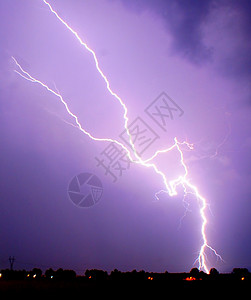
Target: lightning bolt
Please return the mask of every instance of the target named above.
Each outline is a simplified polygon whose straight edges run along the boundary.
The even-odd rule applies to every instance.
[[[92,49],[79,37],[78,33],[71,28],[58,14],[52,7],[48,1],[42,0],[49,8],[50,10],[65,27],[76,37],[79,42],[87,51],[91,53],[95,63],[96,69],[103,79],[109,92],[120,104],[124,111],[123,117],[124,119],[124,127],[129,137],[130,143],[132,147],[134,159],[130,150],[122,143],[114,139],[109,138],[95,137],[90,133],[84,129],[78,119],[77,115],[71,111],[67,103],[59,92],[58,90],[54,90],[44,83],[31,75],[26,71],[22,67],[14,57],[12,57],[18,69],[14,71],[23,78],[33,83],[40,85],[59,99],[64,106],[67,112],[74,120],[76,125],[70,124],[75,126],[84,134],[94,141],[105,142],[112,142],[123,148],[126,152],[131,162],[138,164],[147,168],[153,169],[157,175],[161,176],[165,188],[156,193],[155,195],[157,199],[159,194],[163,192],[167,193],[171,196],[177,195],[177,188],[180,184],[184,190],[184,198],[188,193],[194,195],[198,201],[201,220],[201,230],[202,244],[200,248],[198,256],[195,261],[199,264],[199,269],[209,273],[209,268],[207,264],[206,250],[208,249],[213,252],[216,257],[222,260],[221,256],[208,243],[206,233],[207,218],[206,215],[206,209],[208,205],[206,200],[199,192],[196,186],[190,183],[188,179],[188,169],[185,163],[182,148],[184,146],[193,151],[193,145],[185,141],[180,143],[175,136],[174,143],[168,148],[162,150],[158,150],[149,158],[144,160],[140,157],[138,155],[130,133],[128,127],[128,122],[129,120],[127,115],[128,111],[126,105],[118,95],[111,89],[109,81],[100,68],[98,59],[93,49]],[[161,171],[153,161],[158,155],[167,153],[174,150],[178,151],[180,159],[180,164],[183,169],[183,174],[174,180],[168,181],[165,173]]]

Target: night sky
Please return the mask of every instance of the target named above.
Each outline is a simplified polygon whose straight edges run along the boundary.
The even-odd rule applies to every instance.
[[[109,271],[116,268],[122,271],[131,270],[182,272],[198,266],[195,262],[202,243],[198,200],[191,194],[185,196],[182,186],[178,187],[178,196],[171,197],[166,193],[154,194],[164,188],[162,178],[151,169],[129,162],[121,151],[117,164],[108,158],[110,143],[94,141],[77,129],[74,121],[58,98],[40,86],[24,79],[13,71],[18,69],[11,56],[15,57],[27,72],[61,94],[84,128],[95,137],[115,139],[127,145],[124,129],[123,108],[107,90],[105,82],[97,71],[92,55],[82,47],[73,35],[51,12],[42,0],[0,0],[0,241],[0,269],[9,267],[8,256],[15,256],[14,269],[49,268],[68,268],[83,274],[85,269],[97,268]],[[122,98],[128,109],[129,125],[136,130],[140,128],[149,136],[135,142],[141,155],[145,160],[156,151],[171,146],[176,136],[178,140],[193,143],[194,149],[182,148],[190,182],[196,186],[208,203],[206,214],[208,220],[206,231],[208,242],[222,257],[224,261],[217,259],[211,252],[207,252],[207,265],[227,273],[235,267],[247,267],[251,272],[251,190],[250,186],[251,118],[251,1],[172,0],[50,0],[51,5],[58,13],[96,53],[100,67],[109,80],[111,88]],[[156,161],[171,180],[183,171],[175,153],[160,154]],[[174,108],[164,120],[151,114],[163,97]],[[87,202],[79,202],[78,195],[90,194]],[[73,196],[75,189],[82,188]]]

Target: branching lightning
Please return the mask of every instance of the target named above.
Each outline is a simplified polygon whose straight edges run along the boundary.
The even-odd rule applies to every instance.
[[[200,270],[203,270],[208,273],[209,272],[209,268],[207,264],[206,253],[206,249],[208,249],[214,253],[216,257],[222,259],[220,255],[208,243],[206,233],[206,227],[207,223],[206,210],[208,205],[206,200],[199,192],[197,187],[188,181],[188,169],[183,157],[182,147],[186,147],[191,150],[193,149],[193,145],[186,142],[179,142],[175,136],[173,145],[168,148],[161,150],[157,150],[150,158],[143,160],[137,153],[128,128],[128,119],[127,115],[128,111],[126,105],[118,95],[111,89],[109,81],[100,68],[98,59],[93,49],[92,49],[79,37],[78,33],[71,28],[58,14],[46,0],[42,0],[49,8],[50,10],[65,27],[76,37],[79,42],[86,50],[92,54],[95,64],[97,70],[105,82],[108,91],[121,105],[124,111],[123,117],[124,119],[124,127],[129,137],[130,143],[132,147],[133,153],[122,143],[114,139],[109,138],[95,137],[83,128],[78,119],[77,115],[72,112],[67,103],[59,92],[52,89],[44,83],[30,75],[27,71],[25,71],[15,58],[12,57],[18,69],[14,71],[23,78],[33,83],[38,84],[57,97],[64,106],[67,112],[74,120],[78,129],[92,140],[101,142],[106,141],[115,143],[126,151],[130,160],[135,163],[145,167],[153,169],[155,173],[161,177],[165,188],[155,194],[156,198],[158,199],[159,194],[163,192],[167,193],[171,196],[177,195],[177,187],[181,185],[184,190],[184,197],[189,194],[193,194],[198,201],[201,220],[201,230],[202,244],[197,258],[195,262],[197,262]],[[183,169],[183,173],[174,180],[168,181],[165,173],[161,171],[153,161],[159,154],[167,153],[174,150],[178,152],[180,158],[179,162]]]

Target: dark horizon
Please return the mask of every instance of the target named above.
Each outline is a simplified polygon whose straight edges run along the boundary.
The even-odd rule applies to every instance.
[[[236,280],[251,280],[251,275],[250,271],[246,268],[233,268],[232,272],[224,273],[220,273],[216,268],[211,268],[208,274],[202,271],[197,268],[193,268],[188,272],[168,272],[167,270],[164,272],[154,272],[142,270],[136,270],[136,269],[124,271],[119,270],[116,268],[110,271],[99,269],[87,269],[83,270],[82,274],[78,274],[75,270],[62,268],[54,269],[50,267],[44,271],[40,268],[35,267],[31,269],[13,269],[9,268],[0,270],[0,280],[17,279],[36,279],[44,277],[48,279],[72,279],[76,277],[84,277],[89,279],[96,280],[100,279],[102,280],[110,278],[111,279],[118,279],[118,276],[122,275],[121,280],[126,275],[124,278],[129,278],[133,279],[134,274],[140,276],[134,279],[143,279],[154,280],[148,276],[152,275],[154,279],[161,279],[157,276],[166,276],[165,279],[175,278],[183,280],[193,278],[199,280],[211,278],[212,279],[220,279],[219,275],[224,275],[220,278],[226,279],[230,278]],[[62,275],[67,274],[64,276]]]
[[[192,268],[189,273],[170,273],[166,272],[162,273],[139,271],[133,270],[129,272],[122,272],[114,268],[109,275],[107,271],[95,269],[86,270],[84,274],[78,276],[73,270],[63,269],[61,268],[55,271],[50,268],[46,270],[43,275],[41,270],[35,268],[29,271],[24,270],[16,271],[8,269],[0,272],[0,290],[1,294],[18,294],[18,296],[23,294],[27,295],[32,294],[34,297],[38,293],[45,293],[48,295],[54,293],[58,295],[68,293],[72,296],[75,292],[78,296],[82,293],[87,293],[92,295],[97,293],[103,296],[106,294],[113,295],[115,291],[117,297],[120,293],[134,295],[139,292],[141,296],[146,292],[149,297],[149,292],[154,292],[155,296],[157,291],[163,297],[164,292],[178,291],[178,293],[187,296],[191,293],[205,291],[205,288],[210,289],[206,291],[210,293],[223,294],[225,298],[227,295],[236,292],[240,295],[250,289],[251,273],[245,268],[234,268],[231,273],[219,273],[217,269],[212,268],[208,274],[198,270],[197,268]]]

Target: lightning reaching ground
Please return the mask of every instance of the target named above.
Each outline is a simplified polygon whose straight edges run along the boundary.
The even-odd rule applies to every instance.
[[[177,195],[177,187],[182,186],[184,190],[184,194],[183,201],[188,194],[193,194],[198,201],[200,217],[201,217],[201,232],[202,244],[199,251],[198,256],[195,262],[198,263],[199,269],[209,273],[209,268],[206,253],[207,250],[211,251],[216,257],[222,260],[221,256],[208,243],[206,232],[207,219],[206,212],[208,205],[207,201],[199,192],[198,188],[188,180],[188,168],[184,160],[183,147],[193,150],[193,145],[185,141],[180,143],[175,136],[174,143],[168,148],[162,150],[158,150],[149,158],[144,160],[138,155],[129,130],[128,127],[128,115],[127,117],[128,110],[126,105],[118,95],[111,89],[109,81],[100,68],[98,59],[93,49],[92,49],[79,37],[78,33],[71,28],[58,14],[52,7],[48,1],[41,0],[47,5],[49,9],[64,26],[76,37],[79,42],[87,51],[91,53],[94,60],[97,71],[103,79],[109,92],[120,104],[123,109],[124,127],[129,138],[133,153],[122,143],[114,139],[101,137],[95,137],[83,128],[78,119],[77,115],[71,111],[67,102],[57,90],[55,91],[43,82],[35,78],[26,71],[22,67],[14,57],[12,57],[18,69],[14,71],[23,78],[33,83],[38,84],[57,97],[64,106],[67,112],[73,119],[75,123],[70,125],[75,126],[92,140],[100,142],[112,142],[123,148],[132,162],[144,167],[153,169],[154,171],[162,180],[164,188],[155,194],[156,198],[159,199],[159,194],[164,192],[171,196]],[[176,151],[179,155],[179,165],[182,167],[183,171],[175,180],[168,181],[165,173],[159,169],[159,167],[152,161],[160,154],[164,154],[171,151]]]

